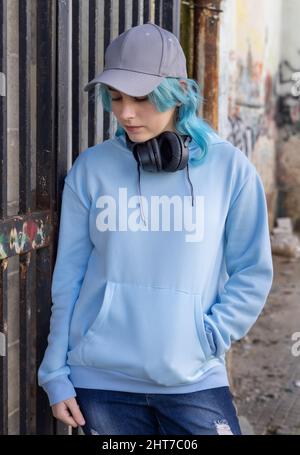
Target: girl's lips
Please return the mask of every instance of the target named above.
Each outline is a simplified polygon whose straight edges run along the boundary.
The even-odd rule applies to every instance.
[[[126,127],[126,129],[130,132],[136,132],[142,128],[144,127],[141,126],[139,127]]]

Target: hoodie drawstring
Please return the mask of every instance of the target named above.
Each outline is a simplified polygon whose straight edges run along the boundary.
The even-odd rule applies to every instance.
[[[187,169],[187,177],[190,185],[191,191],[192,202],[192,206],[194,206],[194,194],[192,182],[191,182],[189,174],[189,165],[188,162],[186,167]]]
[[[145,225],[146,226],[145,218],[144,215],[142,201],[141,196],[141,192],[140,175],[140,164],[141,163],[137,162],[138,170],[138,180],[139,198],[140,202],[139,202],[141,218],[142,218]]]
[[[141,218],[142,218],[145,225],[146,225],[146,223],[143,210],[143,206],[141,196],[141,179],[140,168],[140,164],[141,163],[137,162],[138,174],[138,184],[139,198],[140,202],[139,202]],[[189,165],[188,162],[186,167],[187,169],[187,177],[190,185],[192,201],[192,206],[194,206],[194,192],[192,183],[190,179],[189,170]]]

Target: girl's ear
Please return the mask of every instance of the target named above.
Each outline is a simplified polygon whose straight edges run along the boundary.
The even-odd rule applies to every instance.
[[[182,80],[179,81],[179,82],[184,91],[188,90],[187,89],[187,86],[186,81]]]

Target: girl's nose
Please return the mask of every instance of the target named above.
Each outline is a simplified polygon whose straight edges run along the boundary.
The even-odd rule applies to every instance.
[[[130,118],[134,118],[135,116],[135,110],[133,105],[127,104],[126,106],[125,103],[122,107],[120,115],[121,119],[126,121],[126,120]]]

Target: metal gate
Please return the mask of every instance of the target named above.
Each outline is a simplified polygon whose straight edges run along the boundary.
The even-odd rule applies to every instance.
[[[103,68],[104,50],[114,37],[132,26],[144,23],[150,20],[179,36],[180,10],[180,1],[102,0],[0,0],[0,274],[0,434],[47,434],[68,433],[69,429],[53,419],[46,395],[37,385],[36,373],[46,346],[49,325],[51,304],[51,280],[55,259],[62,189],[65,175],[80,151],[110,137],[115,127],[111,114],[104,112],[91,93],[83,92],[83,86]],[[17,77],[10,64],[16,54],[9,49],[18,43],[18,68]],[[13,144],[9,136],[18,132],[18,144]],[[16,78],[18,86],[13,85]]]

